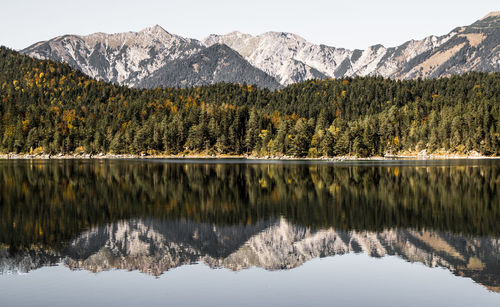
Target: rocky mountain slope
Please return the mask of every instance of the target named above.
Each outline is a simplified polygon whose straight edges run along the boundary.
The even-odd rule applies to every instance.
[[[124,85],[139,87],[168,86],[185,86],[207,84],[221,81],[247,83],[272,88],[276,87],[275,79],[282,85],[317,78],[337,78],[349,76],[380,76],[399,79],[439,77],[471,71],[500,71],[500,12],[493,12],[469,26],[459,27],[442,36],[430,36],[420,40],[411,40],[399,46],[387,48],[381,45],[375,45],[363,50],[353,50],[313,44],[295,34],[279,32],[269,32],[256,36],[235,32],[224,35],[212,35],[200,41],[171,34],[158,26],[135,32],[112,34],[97,33],[86,36],[66,35],[32,45],[21,52],[40,59],[49,59],[66,62],[92,77]],[[237,56],[222,45],[227,45],[242,56]]]
[[[134,87],[175,86],[181,87],[201,85],[206,85],[222,81],[255,84],[261,87],[274,88],[281,86],[275,79],[251,65],[236,52],[225,46],[218,45],[208,48],[203,46],[199,41],[171,34],[159,26],[155,26],[138,32],[111,34],[97,33],[86,36],[66,35],[32,45],[21,52],[39,59],[48,59],[65,62],[89,76],[109,82]]]
[[[332,77],[335,70],[342,62],[345,59],[351,57],[353,51],[320,45],[315,45],[308,42],[300,36],[290,33],[268,32],[257,36],[253,36],[237,32],[233,32],[226,35],[212,35],[203,40],[203,43],[208,46],[218,43],[222,43],[227,45],[237,51],[253,65],[273,76],[281,83],[285,85],[310,79],[319,78]]]
[[[231,82],[251,84],[255,84],[258,86],[273,89],[280,87],[280,84],[272,77],[250,64],[240,55],[235,51],[223,44],[215,44],[185,59],[179,59],[168,63],[138,83],[138,87],[151,88],[167,85],[177,87],[188,87],[206,85],[219,82]]]
[[[68,63],[73,67],[94,78],[129,86],[134,86],[142,79],[149,76],[168,62],[193,55],[204,48],[199,41],[174,35],[169,33],[159,26],[155,26],[138,32],[132,32],[113,34],[97,33],[86,36],[68,35],[61,36],[47,41],[37,43],[21,51],[21,52],[39,59],[49,59]]]
[[[211,35],[202,41],[207,46],[217,43],[223,43],[239,52],[252,64],[275,77],[284,85],[313,78],[330,77],[338,78],[348,76],[380,76],[392,78],[416,78],[439,77],[471,71],[500,71],[500,12],[493,12],[469,26],[458,28],[443,36],[430,36],[420,40],[411,40],[399,46],[388,48],[381,45],[375,45],[363,50],[349,50],[345,49],[313,44],[294,34],[286,33],[269,32],[256,36],[235,32],[224,35]]]
[[[500,291],[500,282],[498,274],[500,261],[500,240],[496,238],[477,238],[430,231],[400,230],[386,230],[381,232],[336,230],[331,228],[317,230],[291,224],[282,218],[278,220],[262,221],[252,225],[218,226],[208,224],[185,221],[132,220],[118,222],[91,229],[71,241],[67,247],[56,253],[34,251],[9,256],[5,252],[0,254],[0,273],[15,272],[25,272],[40,266],[53,264],[56,256],[67,266],[73,269],[84,269],[95,272],[111,269],[139,270],[145,273],[159,275],[170,269],[183,265],[202,262],[213,268],[224,267],[233,270],[239,270],[255,266],[270,270],[291,269],[297,267],[314,258],[362,252],[374,257],[394,255],[411,262],[418,262],[430,267],[444,267],[457,275],[469,277],[495,291]]]

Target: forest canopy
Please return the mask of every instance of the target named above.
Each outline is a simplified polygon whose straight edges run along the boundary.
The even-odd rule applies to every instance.
[[[92,79],[62,63],[34,59],[0,46],[0,152],[31,153],[76,153],[187,154],[200,153],[211,154],[260,155],[310,157],[351,155],[363,157],[425,150],[429,153],[439,151],[463,154],[473,151],[486,155],[500,155],[500,73],[471,73],[439,79],[413,80],[393,80],[380,77],[363,77],[305,81],[274,91],[244,84],[219,83],[214,85],[190,88],[158,88],[150,90],[128,88]]]

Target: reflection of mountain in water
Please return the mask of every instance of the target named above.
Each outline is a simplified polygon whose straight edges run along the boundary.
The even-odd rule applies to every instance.
[[[492,238],[470,237],[432,231],[388,230],[379,232],[361,231],[347,231],[331,229],[315,230],[305,227],[292,225],[284,219],[269,221],[262,221],[255,224],[217,227],[210,224],[185,221],[132,220],[113,223],[102,227],[95,227],[77,237],[60,251],[44,251],[34,248],[28,252],[9,254],[6,249],[0,251],[0,272],[25,272],[38,267],[54,264],[60,261],[72,269],[84,269],[95,272],[116,268],[117,269],[137,270],[155,275],[159,275],[172,268],[201,261],[211,267],[222,267],[237,270],[255,266],[270,270],[289,269],[297,267],[311,259],[354,252],[364,252],[373,257],[381,257],[387,255],[395,255],[411,262],[420,262],[430,267],[443,267],[460,276],[469,277],[494,291],[500,292],[500,239]]]

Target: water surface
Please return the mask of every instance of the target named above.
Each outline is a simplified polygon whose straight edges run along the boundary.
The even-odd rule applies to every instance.
[[[102,305],[106,304],[235,305],[364,305],[371,303],[389,306],[410,305],[499,306],[500,296],[500,160],[404,161],[372,161],[337,163],[293,161],[209,160],[64,160],[57,161],[1,160],[0,168],[0,296],[7,305]]]

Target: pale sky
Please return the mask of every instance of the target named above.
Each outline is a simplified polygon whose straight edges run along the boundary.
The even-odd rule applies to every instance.
[[[470,24],[492,11],[500,10],[499,0],[420,0],[416,1],[394,0],[299,0],[251,0],[247,1],[229,0],[189,0],[175,1],[143,0],[139,1],[125,0],[87,0],[83,1],[63,0],[26,0],[2,1],[0,6],[0,44],[15,49],[22,49],[36,42],[49,39],[64,34],[75,34],[84,35],[96,32],[113,33],[131,31],[138,31],[146,27],[158,24],[171,33],[197,39],[201,39],[213,33],[224,34],[236,30],[254,35],[269,31],[279,31],[295,33],[314,43],[352,49],[356,48],[363,49],[371,45],[380,43],[387,47],[398,45],[410,39],[420,39],[430,35],[444,35],[456,27]]]

